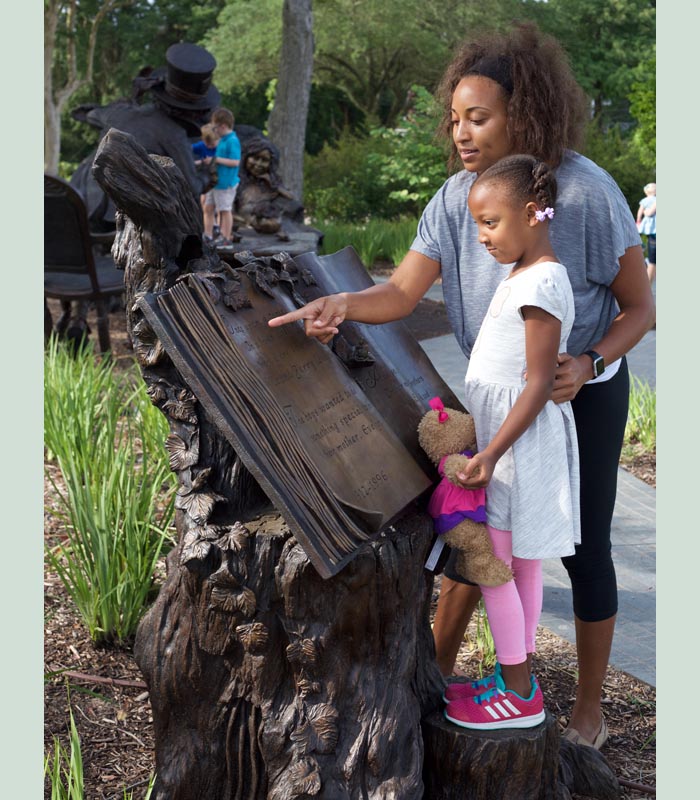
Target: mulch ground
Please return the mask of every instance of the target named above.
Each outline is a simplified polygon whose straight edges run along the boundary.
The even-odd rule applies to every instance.
[[[45,577],[45,668],[44,729],[46,753],[52,752],[54,736],[68,746],[70,708],[80,735],[85,772],[85,798],[92,800],[123,800],[125,786],[137,800],[144,797],[149,777],[154,769],[153,722],[145,684],[134,661],[130,647],[95,647],[56,576],[47,571]],[[655,794],[656,755],[655,742],[656,721],[655,688],[611,667],[604,685],[604,708],[611,736],[603,752],[622,784],[622,799],[639,800]],[[576,682],[576,656],[574,646],[541,627],[538,632],[538,652],[535,666],[549,710],[564,724],[572,707]],[[451,332],[442,303],[424,299],[406,321],[417,339],[431,338]],[[110,323],[113,352],[119,365],[130,364],[133,356],[126,333],[123,313],[112,313]],[[481,655],[474,646],[475,628],[472,622],[458,657],[457,666],[470,677],[480,675]],[[61,523],[53,512],[56,508],[55,493],[47,477],[45,484],[45,536],[49,544],[62,534]],[[638,476],[655,486],[655,457],[643,461],[632,454],[630,464],[639,460]],[[433,599],[433,614],[441,581],[437,576]],[[59,306],[51,301],[49,306],[56,320]],[[87,319],[96,336],[94,318]],[[50,799],[50,789],[47,783],[44,796]],[[588,800],[576,794],[574,800]]]

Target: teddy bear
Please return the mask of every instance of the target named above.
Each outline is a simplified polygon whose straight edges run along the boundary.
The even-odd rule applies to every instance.
[[[465,489],[456,478],[456,473],[462,471],[476,450],[476,437],[474,421],[470,414],[446,407],[437,396],[430,401],[431,410],[424,415],[418,426],[418,443],[438,468],[441,478],[430,499],[427,512],[433,517],[436,533],[443,536],[445,543],[458,551],[457,572],[471,582],[485,586],[498,586],[513,579],[512,570],[494,555],[486,527],[485,489]]]

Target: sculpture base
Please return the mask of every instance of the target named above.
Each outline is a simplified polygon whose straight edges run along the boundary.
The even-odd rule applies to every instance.
[[[217,249],[217,254],[225,261],[233,264],[233,254],[245,251],[250,251],[256,256],[271,256],[283,251],[293,257],[308,252],[317,252],[324,235],[316,229],[304,226],[296,230],[290,230],[285,232],[289,239],[285,240],[281,239],[275,234],[262,234],[249,227],[238,228],[235,232],[240,237],[240,241],[234,243],[233,248],[228,250]]]

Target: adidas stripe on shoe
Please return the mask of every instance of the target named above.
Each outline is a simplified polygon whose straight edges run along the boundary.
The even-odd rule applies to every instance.
[[[443,694],[443,701],[447,703],[460,699],[470,698],[482,693],[496,686],[496,675],[501,675],[501,667],[497,661],[494,673],[486,676],[480,679],[468,682],[458,682],[450,683],[446,688]]]
[[[462,698],[449,703],[444,712],[445,718],[457,725],[471,729],[492,730],[533,727],[541,723],[545,718],[542,693],[535,679],[531,676],[531,692],[529,698],[524,698],[512,691],[506,689],[502,678],[499,674],[496,678],[496,686],[483,693],[470,698]]]

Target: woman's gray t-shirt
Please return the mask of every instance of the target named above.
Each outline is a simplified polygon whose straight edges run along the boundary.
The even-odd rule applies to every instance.
[[[572,151],[567,151],[555,173],[559,187],[554,219],[550,223],[550,236],[557,259],[566,267],[574,294],[575,320],[569,339],[568,352],[576,356],[591,348],[603,337],[619,309],[610,288],[620,268],[619,259],[629,247],[641,244],[634,217],[620,189],[608,173],[588,159]],[[500,265],[478,240],[477,226],[467,207],[468,194],[476,175],[463,171],[449,178],[432,198],[421,217],[416,237],[410,248],[440,263],[443,291],[448,315],[457,339],[468,358],[497,285],[510,273],[511,265]]]

